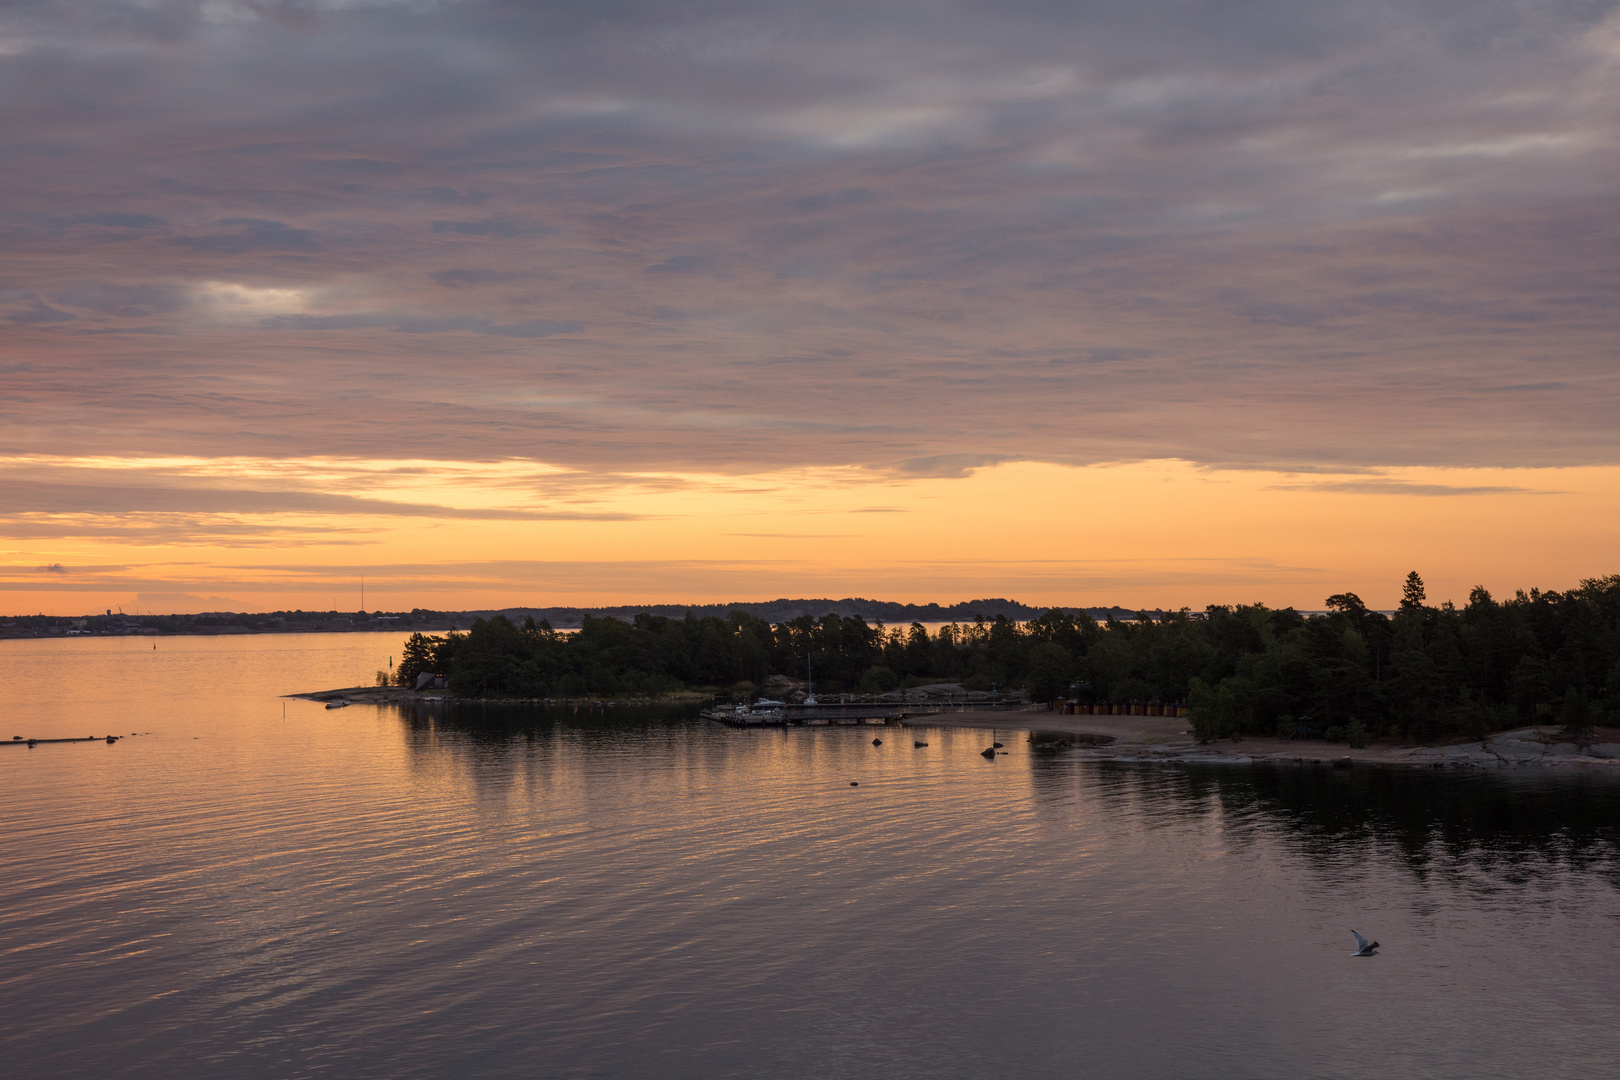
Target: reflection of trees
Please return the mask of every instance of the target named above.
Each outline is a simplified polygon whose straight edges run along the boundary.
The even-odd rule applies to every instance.
[[[1400,853],[1413,869],[1423,869],[1439,858],[1461,860],[1507,872],[1516,864],[1556,862],[1578,867],[1613,863],[1620,815],[1620,784],[1608,777],[1490,773],[1451,775],[1396,769],[1359,769],[1346,773],[1314,768],[1257,768],[1242,776],[1218,779],[1223,809],[1228,812],[1258,811],[1288,828],[1298,845],[1309,854],[1345,854],[1345,848],[1363,841],[1376,842]]]
[[[1150,831],[1204,822],[1218,826],[1223,843],[1239,849],[1264,841],[1283,846],[1323,871],[1350,871],[1368,851],[1380,862],[1394,861],[1415,874],[1459,875],[1483,870],[1504,883],[1525,882],[1550,870],[1578,871],[1620,886],[1620,775],[1588,771],[1510,770],[1467,772],[1381,768],[1155,765],[1080,760],[1074,753],[1035,754],[1027,761],[1036,804],[1054,806],[1078,799],[1129,829]],[[449,766],[490,798],[525,786],[539,792],[565,781],[588,783],[612,773],[617,783],[645,783],[649,768],[684,770],[730,780],[741,762],[760,766],[759,753],[778,743],[763,739],[736,740],[696,716],[696,707],[586,707],[427,702],[397,705],[412,758],[422,768]],[[799,733],[772,756],[767,768],[796,772],[815,756],[819,744],[812,733]]]
[[[643,737],[656,732],[672,732],[697,721],[698,707],[660,705],[596,707],[585,705],[543,705],[489,701],[449,701],[428,699],[401,703],[395,706],[411,732],[453,732],[473,743],[503,743],[565,732],[584,741],[613,740],[628,736]]]
[[[1087,763],[1056,755],[1032,761],[1032,777],[1037,794],[1073,793],[1076,786],[1108,812],[1165,824],[1218,813],[1228,826],[1228,841],[1243,844],[1246,836],[1265,831],[1316,863],[1352,863],[1366,849],[1397,856],[1414,872],[1448,872],[1466,866],[1520,881],[1552,867],[1594,872],[1620,886],[1620,777],[1606,774],[1497,771],[1462,773],[1372,768],[1345,771],[1322,767],[1169,766]]]
[[[693,727],[703,725],[694,706],[633,706],[595,707],[428,700],[399,703],[395,707],[404,725],[405,742],[415,762],[423,767],[445,760],[453,762],[482,789],[509,789],[522,777],[531,785],[543,786],[545,776],[566,763],[567,769],[589,772],[592,762],[614,761],[631,752],[644,753],[687,749]]]

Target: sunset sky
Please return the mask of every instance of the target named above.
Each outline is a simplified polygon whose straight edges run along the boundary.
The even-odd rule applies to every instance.
[[[1437,602],[1620,571],[1620,0],[871,3],[45,0],[0,8],[0,614],[354,608],[390,609],[745,600],[813,596],[1179,607],[1257,601],[1313,608],[1345,588],[1387,608],[1414,567]]]

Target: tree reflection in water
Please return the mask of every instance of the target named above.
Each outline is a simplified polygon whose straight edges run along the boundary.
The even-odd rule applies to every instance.
[[[1037,756],[1031,763],[1037,789],[1052,793],[1080,782],[1093,796],[1151,820],[1218,814],[1230,827],[1227,840],[1240,844],[1263,833],[1281,836],[1290,848],[1322,867],[1349,866],[1370,857],[1396,858],[1412,872],[1457,872],[1465,866],[1488,871],[1508,882],[1526,880],[1552,867],[1598,873],[1620,888],[1620,770],[1529,768],[1467,771],[1363,767],[1343,771],[1326,766],[1154,765],[1106,762],[1083,763],[1060,756]]]

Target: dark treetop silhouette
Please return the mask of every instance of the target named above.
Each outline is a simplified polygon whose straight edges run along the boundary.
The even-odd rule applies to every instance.
[[[1259,605],[1217,606],[1125,621],[1054,609],[1021,624],[1002,617],[942,627],[932,635],[920,624],[888,629],[848,615],[803,616],[774,625],[745,612],[677,618],[642,613],[629,620],[587,617],[580,632],[566,636],[531,618],[521,626],[500,615],[475,621],[470,632],[412,636],[395,678],[409,686],[420,671],[445,675],[452,691],[462,696],[521,697],[649,694],[696,687],[750,689],[777,674],[800,676],[813,658],[818,691],[875,693],[949,679],[972,689],[1023,688],[1034,700],[1187,700],[1200,738],[1303,732],[1353,741],[1385,734],[1423,740],[1460,735],[1472,737],[1530,722],[1555,719],[1580,738],[1598,723],[1620,722],[1620,575],[1585,581],[1570,592],[1522,592],[1501,603],[1477,586],[1464,606],[1427,606],[1423,583],[1415,572],[1407,577],[1400,608],[1391,615],[1372,611],[1352,592],[1328,597],[1325,615]]]

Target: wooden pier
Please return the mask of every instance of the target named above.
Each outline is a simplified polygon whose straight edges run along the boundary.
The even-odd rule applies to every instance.
[[[830,702],[811,704],[788,704],[759,707],[739,706],[722,706],[704,710],[701,715],[708,719],[736,727],[839,726],[886,725],[905,718],[910,712],[889,703],[859,704]]]
[[[1028,708],[1023,701],[997,703],[935,700],[905,703],[887,702],[833,702],[772,704],[767,706],[727,705],[703,710],[701,715],[705,718],[736,727],[838,726],[883,725],[915,720],[947,712],[1009,712]]]

